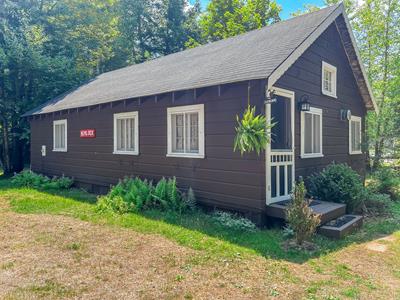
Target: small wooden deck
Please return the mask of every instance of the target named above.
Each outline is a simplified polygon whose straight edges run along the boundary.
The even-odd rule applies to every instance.
[[[315,213],[320,216],[321,222],[317,232],[328,237],[337,239],[341,238],[345,235],[350,233],[362,226],[363,217],[354,215],[346,215],[346,205],[342,204],[317,200],[312,200],[310,203],[310,207],[313,211]],[[267,206],[267,215],[270,217],[286,220],[286,210],[291,200],[287,200],[274,203]]]
[[[346,212],[346,205],[337,203],[321,201],[317,200],[313,200],[310,204],[310,208],[312,209],[314,213],[320,215],[321,220],[321,224],[324,224],[332,220],[344,215]],[[281,219],[286,219],[286,211],[287,207],[291,200],[285,200],[287,201],[282,201],[271,204],[267,206],[267,210],[266,212],[268,216]]]

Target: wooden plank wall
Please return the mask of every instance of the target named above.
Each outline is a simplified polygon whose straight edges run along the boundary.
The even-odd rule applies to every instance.
[[[311,106],[323,109],[323,158],[312,158],[300,159],[300,113],[296,106],[295,121],[296,173],[296,177],[301,176],[305,177],[315,172],[319,171],[325,166],[334,161],[338,163],[346,163],[356,170],[362,175],[365,175],[365,155],[349,155],[349,121],[340,121],[340,109],[350,109],[353,115],[363,117],[363,128],[365,125],[365,120],[366,110],[345,52],[335,25],[333,23],[289,69],[278,81],[276,86],[292,90],[295,92],[296,102],[305,94],[309,95]],[[322,94],[321,87],[322,60],[337,67],[337,99]]]
[[[233,144],[236,122],[236,114],[241,113],[247,105],[248,82],[244,82],[221,86],[219,95],[218,86],[196,90],[196,94],[192,91],[175,93],[174,100],[171,94],[157,96],[118,102],[95,107],[71,111],[62,115],[58,113],[31,122],[32,132],[32,169],[46,174],[71,176],[80,182],[106,186],[113,184],[125,176],[137,176],[157,180],[163,176],[168,177],[176,176],[179,185],[184,188],[191,186],[203,203],[233,209],[257,211],[263,210],[265,205],[265,167],[263,154],[259,157],[255,154],[242,156],[233,152]],[[167,107],[182,105],[198,104],[205,103],[205,159],[180,158],[166,157],[167,149]],[[139,156],[121,155],[113,154],[113,114],[127,111],[139,111]],[[68,119],[68,153],[52,152],[52,119]],[[260,103],[266,81],[251,81],[251,101]],[[94,139],[79,139],[79,130],[94,127],[97,137]],[[47,145],[47,156],[43,159],[40,153],[41,145]]]

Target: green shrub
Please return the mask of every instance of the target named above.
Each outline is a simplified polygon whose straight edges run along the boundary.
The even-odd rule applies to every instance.
[[[241,231],[255,231],[257,228],[255,224],[247,218],[241,217],[239,215],[221,211],[215,211],[212,216],[212,220],[216,223],[234,230]]]
[[[346,164],[334,164],[334,163],[324,168],[322,172],[314,174],[308,178],[308,186],[309,194],[313,197],[325,201],[343,203],[347,205],[347,210],[350,212],[354,212],[362,207],[365,194],[365,190],[360,176]]]
[[[371,174],[371,179],[370,183],[368,187],[372,192],[379,193],[388,194],[394,200],[400,200],[400,176],[399,172],[389,167],[383,167]]]
[[[385,216],[389,214],[390,214],[390,209],[392,205],[392,200],[391,200],[389,195],[385,194],[380,194],[368,192],[366,196],[364,203],[365,203],[365,208],[366,212],[368,215],[377,216]]]
[[[98,204],[99,206],[99,210],[106,210],[107,207],[113,211],[120,213],[134,212],[149,208],[153,205],[152,193],[153,187],[152,183],[146,180],[142,180],[138,178],[131,179],[129,178],[123,178],[117,185],[113,187],[107,195],[99,198]]]
[[[53,177],[51,180],[49,177],[39,174],[33,172],[29,170],[26,170],[14,175],[12,179],[12,184],[19,187],[28,187],[42,189],[66,189],[70,188],[73,184],[73,180],[70,178],[64,176],[60,177]]]
[[[314,214],[312,210],[309,206],[309,201],[305,199],[306,191],[305,186],[303,180],[301,182],[295,185],[292,196],[292,200],[290,204],[287,209],[286,214],[288,224],[290,229],[292,229],[297,243],[298,245],[302,245],[306,241],[310,239],[315,232],[320,223],[320,218],[318,215]]]
[[[166,211],[177,213],[181,213],[188,209],[194,209],[195,205],[195,198],[193,190],[189,189],[188,193],[186,194],[181,193],[177,187],[175,178],[169,179],[162,178],[155,187],[151,181],[143,180],[139,178],[125,178],[112,188],[106,196],[99,197],[98,202],[98,210],[100,211],[111,210],[120,213],[134,212],[151,209],[160,209]]]
[[[98,199],[97,206],[97,211],[102,212],[112,211],[123,214],[129,212],[133,210],[123,198],[124,197],[118,196],[113,196],[108,195],[104,196],[100,196]]]
[[[183,199],[181,192],[178,189],[176,185],[176,181],[175,177],[168,180],[164,178],[161,179],[156,186],[152,194],[152,195],[156,202],[158,206],[160,206],[162,210],[173,211],[178,213],[182,213],[188,207]]]
[[[188,193],[182,193],[182,197],[187,207],[190,211],[195,211],[197,207],[197,203],[196,199],[195,194],[192,188],[190,187],[187,192]]]

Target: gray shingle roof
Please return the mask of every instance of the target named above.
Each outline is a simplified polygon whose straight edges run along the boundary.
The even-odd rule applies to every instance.
[[[125,99],[159,94],[169,92],[203,87],[246,80],[268,78],[275,69],[286,60],[291,53],[305,41],[310,34],[319,27],[322,22],[330,16],[339,6],[335,5],[315,12],[297,17],[237,36],[142,63],[102,74],[91,81],[74,90],[60,96],[25,114],[25,116],[40,114],[116,101]]]

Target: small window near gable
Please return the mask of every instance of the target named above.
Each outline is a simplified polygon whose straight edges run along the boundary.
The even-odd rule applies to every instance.
[[[325,95],[337,98],[336,90],[337,88],[337,68],[325,62],[322,62],[322,93]]]
[[[309,111],[301,111],[301,156],[303,158],[323,157],[322,148],[322,110],[320,109],[311,107]]]
[[[66,152],[67,150],[67,120],[65,119],[63,120],[59,120],[53,121],[53,151],[60,152]]]
[[[167,112],[168,120],[167,130],[168,132],[168,149],[167,156],[180,157],[204,158],[204,104],[198,105],[183,106],[168,108]]]
[[[114,154],[139,155],[138,123],[138,112],[128,112],[122,113],[114,114]]]
[[[362,152],[361,145],[362,141],[361,137],[362,127],[361,122],[361,117],[353,116],[352,116],[349,122],[349,153],[352,154],[361,154]]]

